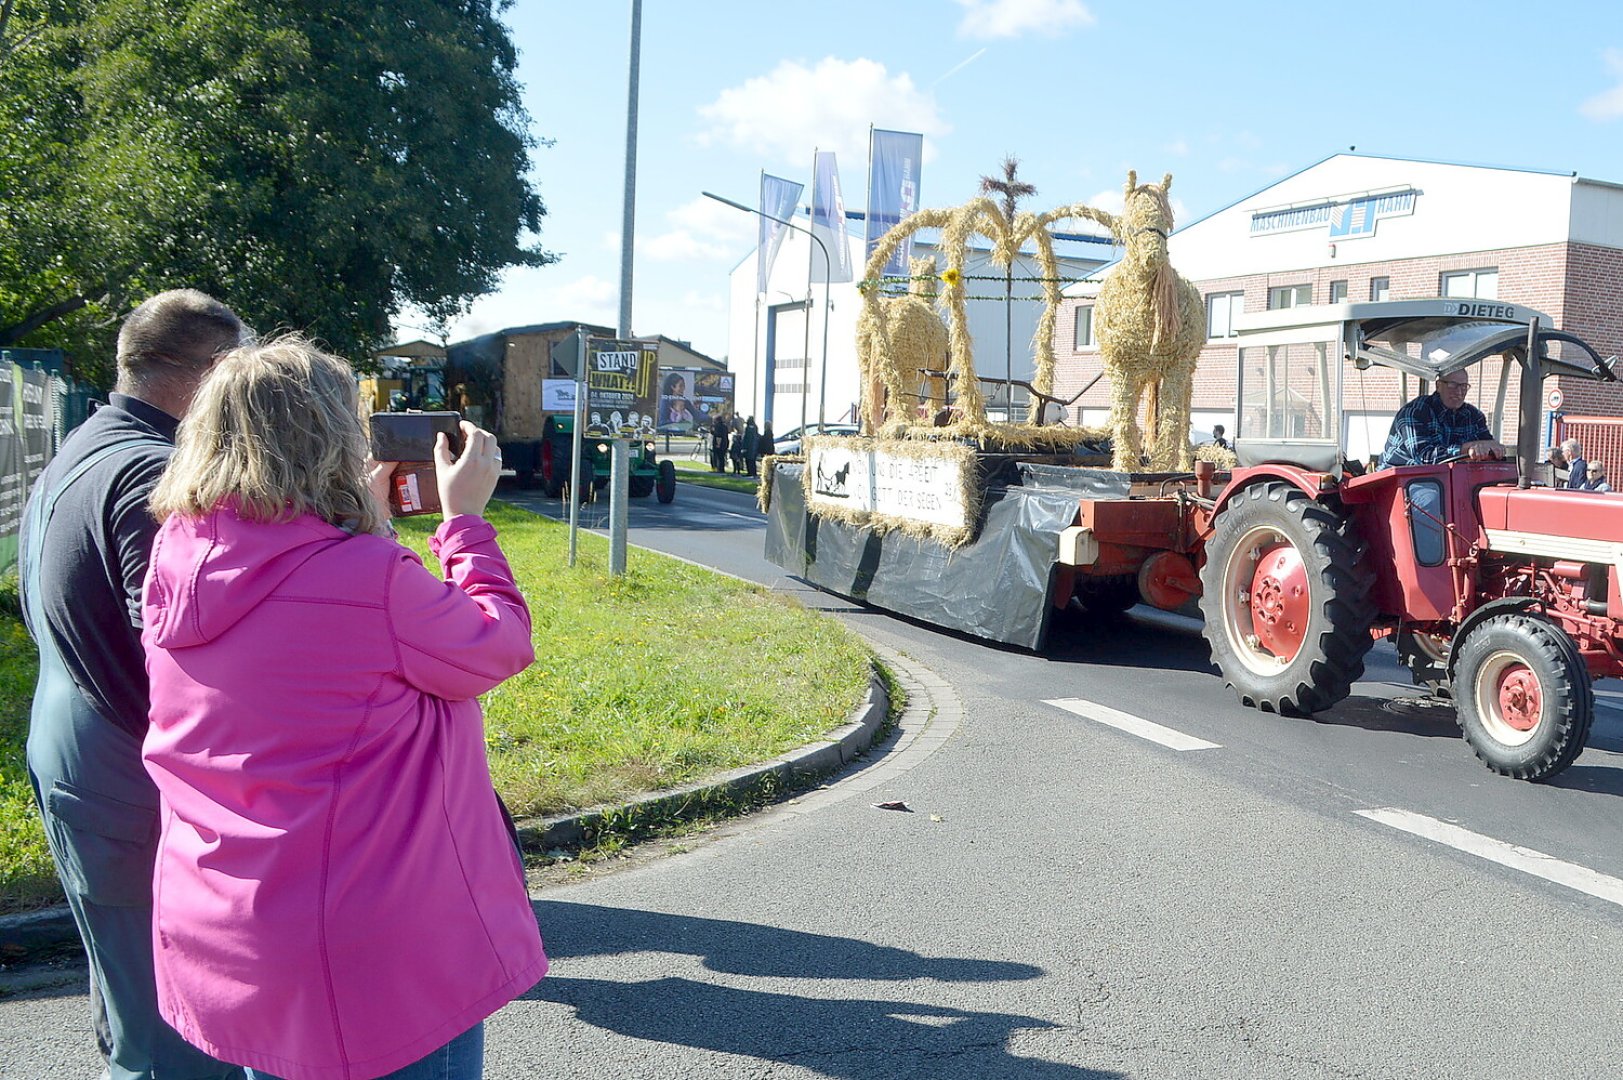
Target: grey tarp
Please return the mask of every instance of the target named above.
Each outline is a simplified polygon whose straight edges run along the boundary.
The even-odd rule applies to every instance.
[[[765,552],[767,559],[823,589],[949,629],[1034,650],[1043,647],[1049,623],[1051,585],[1055,569],[1060,531],[1074,522],[1080,497],[1127,496],[1129,476],[1106,470],[1033,464],[1006,458],[982,458],[983,505],[976,539],[956,549],[896,531],[882,533],[807,514],[800,463],[775,464]]]

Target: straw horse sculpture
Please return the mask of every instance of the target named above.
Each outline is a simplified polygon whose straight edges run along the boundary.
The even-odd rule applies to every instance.
[[[860,357],[886,356],[890,362],[868,364],[869,388],[865,403],[870,432],[879,430],[886,421],[913,421],[920,405],[929,400],[925,392],[925,370],[939,370],[947,363],[949,347],[947,327],[934,308],[936,268],[933,258],[911,259],[909,293],[878,299],[877,317],[858,322],[858,353]]]
[[[1204,307],[1198,288],[1175,272],[1169,261],[1167,237],[1173,226],[1173,214],[1167,196],[1172,174],[1167,174],[1160,185],[1137,183],[1136,172],[1128,172],[1124,209],[1119,218],[1098,215],[1125,247],[1122,258],[1100,288],[1094,311],[1094,325],[1103,364],[1112,379],[1111,427],[1114,440],[1114,467],[1126,471],[1138,470],[1144,445],[1137,420],[1141,399],[1150,390],[1149,416],[1150,428],[1149,466],[1152,471],[1186,470],[1191,467],[1189,435],[1193,373],[1205,338]]]

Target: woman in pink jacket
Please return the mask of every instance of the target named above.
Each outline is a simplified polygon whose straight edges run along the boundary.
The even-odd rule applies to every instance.
[[[482,1020],[540,980],[547,966],[518,855],[489,777],[478,696],[533,662],[529,612],[483,513],[500,468],[493,436],[464,422],[465,450],[454,462],[442,436],[435,451],[445,520],[431,540],[446,581],[391,539],[384,494],[391,466],[368,468],[353,376],[346,364],[293,337],[228,353],[208,376],[178,433],[177,450],[151,500],[161,526],[146,583],[143,636],[153,696],[144,760],[162,795],[161,840],[154,881],[156,974],[161,1013],[190,1043],[259,1077],[322,1080],[478,1077],[483,1064]]]

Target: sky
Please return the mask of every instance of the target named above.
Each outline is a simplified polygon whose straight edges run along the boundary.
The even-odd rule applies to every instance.
[[[835,150],[847,209],[864,206],[869,126],[924,134],[920,206],[950,208],[976,195],[980,181],[1012,154],[1038,193],[1022,205],[1036,211],[1079,201],[1115,211],[1129,169],[1152,181],[1169,172],[1178,223],[1191,223],[1350,146],[1367,154],[1559,171],[1623,184],[1623,6],[1615,0],[1478,1],[1472,4],[1378,0],[1320,6],[1239,0],[1222,5],[1171,0],[823,0],[790,4],[759,0],[643,0],[632,323],[636,334],[665,334],[719,359],[727,358],[727,275],[755,250],[756,218],[702,197],[706,189],[756,207],[761,171],[809,184],[814,150]],[[575,320],[618,324],[631,0],[516,0],[504,16],[520,54],[518,73],[533,135],[550,143],[532,152],[533,179],[548,210],[537,242],[560,258],[548,267],[513,270],[449,329],[452,342],[514,325]],[[396,327],[402,338],[428,336],[408,312]]]

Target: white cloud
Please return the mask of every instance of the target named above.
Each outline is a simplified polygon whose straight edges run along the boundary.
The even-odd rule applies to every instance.
[[[966,10],[958,29],[959,36],[984,39],[1017,37],[1029,31],[1041,31],[1050,36],[1075,27],[1094,25],[1096,20],[1090,10],[1079,0],[956,0]]]
[[[1188,142],[1181,138],[1167,144],[1163,148],[1166,153],[1179,157],[1188,156],[1190,149]]]
[[[1592,120],[1603,122],[1623,118],[1623,49],[1609,47],[1603,54],[1606,65],[1618,80],[1618,84],[1584,101],[1579,110],[1582,114]]]
[[[930,95],[917,89],[908,73],[890,74],[883,64],[868,59],[842,60],[828,56],[811,68],[795,61],[782,61],[771,73],[722,91],[715,101],[700,107],[699,114],[709,125],[696,136],[701,145],[727,144],[808,172],[813,149],[834,150],[847,163],[865,164],[869,125],[925,134],[925,162],[933,157],[930,141],[951,131]]]
[[[668,212],[665,217],[672,228],[638,242],[639,253],[656,261],[687,259],[736,259],[742,250],[753,245],[757,235],[757,220],[754,216],[701,196]]]

